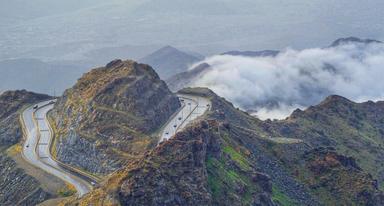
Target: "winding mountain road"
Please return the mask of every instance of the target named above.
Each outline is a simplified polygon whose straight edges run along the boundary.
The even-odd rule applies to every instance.
[[[80,197],[92,190],[92,182],[86,180],[76,175],[62,167],[52,158],[50,151],[50,145],[52,138],[52,134],[50,126],[47,120],[47,112],[52,109],[54,100],[46,101],[37,104],[38,107],[34,109],[35,105],[28,108],[23,112],[21,117],[23,124],[23,129],[25,137],[25,143],[23,147],[22,157],[31,164],[55,176],[72,185],[76,188],[78,197]]]
[[[25,160],[31,164],[55,176],[72,185],[76,188],[78,197],[81,197],[91,191],[93,187],[94,181],[90,180],[93,178],[84,178],[84,174],[80,172],[77,173],[63,166],[63,164],[58,162],[51,156],[50,147],[53,137],[52,130],[47,119],[47,113],[53,108],[55,100],[50,100],[39,103],[28,108],[22,113],[21,117],[25,141],[23,148],[22,155]],[[179,131],[183,129],[186,125],[205,113],[211,106],[210,100],[206,98],[189,95],[184,95],[178,94],[182,107],[170,118],[161,131],[160,139],[159,143],[167,140]]]
[[[211,103],[209,99],[202,97],[189,95],[179,94],[178,96],[181,102],[182,106],[168,121],[162,129],[159,143],[167,140],[179,131],[183,129],[186,125],[205,113],[211,107]]]

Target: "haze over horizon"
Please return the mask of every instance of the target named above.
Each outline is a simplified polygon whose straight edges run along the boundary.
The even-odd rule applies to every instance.
[[[208,1],[198,0],[193,2],[174,0],[129,0],[95,1],[59,1],[37,0],[32,4],[25,0],[10,1],[2,0],[0,4],[0,36],[0,60],[14,58],[35,58],[43,60],[84,60],[86,52],[106,47],[117,47],[126,45],[145,46],[152,45],[154,49],[166,45],[171,45],[186,50],[190,50],[207,55],[211,55],[231,50],[248,50],[281,49],[288,47],[300,49],[324,45],[338,38],[348,36],[358,36],[363,38],[384,39],[384,29],[381,25],[384,19],[384,15],[381,11],[384,6],[384,1],[372,0],[363,2],[355,0],[317,0],[313,1],[295,0],[282,1],[278,0],[265,1],[259,0],[244,0],[240,1],[228,0],[223,1],[213,0]]]

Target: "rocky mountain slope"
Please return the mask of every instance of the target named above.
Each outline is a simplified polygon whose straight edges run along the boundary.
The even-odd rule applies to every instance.
[[[356,103],[340,96],[333,95],[327,98],[321,103],[315,107],[311,107],[304,111],[296,110],[287,120],[276,122],[271,124],[267,124],[272,130],[276,130],[279,134],[288,137],[300,138],[309,143],[314,147],[333,147],[338,151],[343,154],[354,157],[359,165],[366,171],[372,174],[379,182],[382,186],[384,181],[383,164],[381,164],[381,158],[384,154],[383,150],[384,140],[384,130],[383,126],[384,118],[384,102],[374,102]]]
[[[139,157],[147,150],[157,144],[159,138],[150,135],[156,132],[180,106],[178,99],[175,95],[171,93],[164,82],[160,80],[158,76],[150,66],[130,61],[115,60],[103,67],[94,69],[84,75],[72,88],[67,90],[57,102],[51,116],[54,122],[57,138],[55,154],[62,162],[72,165],[93,173],[105,174],[120,168],[126,161],[133,160]]]
[[[146,56],[139,60],[139,61],[152,66],[156,71],[162,79],[166,79],[178,73],[187,71],[188,67],[197,62],[203,59],[201,56],[187,53],[170,46],[166,46]]]
[[[19,119],[19,115],[23,107],[49,98],[49,96],[45,95],[37,94],[23,90],[21,91],[7,91],[0,95],[0,205],[33,205],[41,202],[56,194],[51,194],[44,190],[36,179],[28,175],[23,169],[19,168],[15,161],[11,158],[10,154],[17,152],[20,146],[15,144],[19,143],[22,137],[21,127],[18,121]],[[11,145],[15,145],[11,149]]]
[[[357,104],[335,96],[330,97],[322,103],[305,111],[296,111],[291,117],[281,121],[261,121],[233,107],[233,105],[206,89],[186,89],[180,92],[209,97],[212,103],[212,110],[208,113],[204,117],[153,150],[148,152],[139,160],[131,163],[115,174],[100,188],[78,201],[66,203],[69,205],[79,203],[83,205],[95,204],[124,205],[195,205],[196,203],[206,205],[373,205],[382,205],[384,200],[383,192],[380,188],[381,182],[369,167],[370,161],[364,162],[358,159],[365,156],[368,150],[372,152],[369,158],[382,156],[378,150],[372,151],[363,134],[366,130],[361,130],[360,138],[354,138],[350,133],[338,134],[345,131],[344,125],[359,122],[380,131],[379,125],[382,103],[369,103]],[[353,120],[353,113],[340,109],[347,108],[361,115],[359,120]],[[315,130],[318,125],[320,130],[326,127],[321,135]],[[353,143],[360,148],[349,148]],[[353,154],[352,149],[362,152]]]

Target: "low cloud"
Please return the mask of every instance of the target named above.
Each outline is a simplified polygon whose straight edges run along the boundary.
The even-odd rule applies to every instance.
[[[244,110],[253,110],[261,119],[272,118],[284,118],[297,107],[303,108],[317,104],[327,96],[333,94],[337,94],[356,101],[376,100],[384,99],[384,45],[376,43],[368,44],[360,44],[356,43],[327,48],[317,48],[301,50],[287,49],[275,57],[252,57],[221,55],[211,57],[203,61],[213,66],[191,85],[208,87],[220,95],[228,99]]]

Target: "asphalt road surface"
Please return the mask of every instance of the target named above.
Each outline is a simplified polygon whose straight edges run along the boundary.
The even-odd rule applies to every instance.
[[[182,105],[181,109],[177,113],[173,115],[163,128],[160,139],[159,143],[167,140],[179,131],[183,129],[186,125],[205,113],[211,107],[211,103],[209,99],[201,97],[189,95],[178,95]]]
[[[53,104],[49,104],[52,100],[38,103],[38,110],[33,109],[34,105],[28,108],[24,111],[22,115],[22,119],[24,124],[26,139],[25,143],[23,147],[23,158],[31,164],[55,176],[72,185],[76,188],[78,196],[80,197],[88,193],[92,188],[92,184],[78,177],[67,171],[61,167],[53,160],[51,155],[49,149],[50,142],[52,138],[51,130],[46,117],[47,112],[53,108]]]

